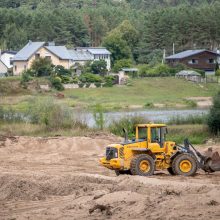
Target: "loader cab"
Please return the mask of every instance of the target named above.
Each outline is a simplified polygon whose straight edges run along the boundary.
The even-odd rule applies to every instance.
[[[148,147],[152,146],[162,148],[164,147],[164,143],[166,140],[167,128],[165,124],[140,124],[136,126],[136,140],[141,141],[142,141],[146,140],[147,146]]]

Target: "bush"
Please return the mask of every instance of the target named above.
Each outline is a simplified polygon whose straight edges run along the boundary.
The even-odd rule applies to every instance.
[[[72,80],[73,79],[69,76],[67,75],[63,75],[61,76],[60,76],[62,83],[66,84],[71,82]]]
[[[71,110],[67,107],[63,105],[56,104],[53,99],[50,98],[46,99],[41,99],[43,98],[35,100],[37,99],[30,100],[27,112],[27,115],[29,115],[31,123],[38,124],[42,124],[46,126],[46,128],[50,130],[65,129],[74,127],[76,124],[74,121],[73,114]]]
[[[146,65],[142,66],[139,70],[139,75],[143,77],[159,77],[174,76],[176,72],[174,68],[172,68],[165,64],[157,64],[157,65],[151,68],[150,66]]]
[[[32,64],[31,66],[31,70],[33,71],[34,76],[40,77],[43,76],[50,76],[53,72],[53,66],[51,62],[52,61],[46,58],[40,58],[42,57],[35,59]]]
[[[101,83],[100,82],[96,82],[98,83],[95,83],[95,85],[97,88],[101,87]]]
[[[132,61],[129,59],[120,59],[122,60],[117,60],[114,65],[113,70],[115,72],[117,72],[121,70],[121,69],[126,67],[127,68],[131,67],[132,65]]]
[[[215,76],[220,76],[220,69],[218,69],[217,71],[216,69]]]
[[[146,123],[147,121],[146,119],[140,116],[133,116],[129,117],[121,118],[121,119],[117,121],[113,121],[109,126],[108,128],[113,134],[118,135],[122,137],[124,136],[123,128],[125,128],[126,129],[128,133],[128,137],[131,138],[135,136],[135,127],[137,124]]]
[[[65,76],[71,76],[71,71],[67,69],[60,65],[56,65],[58,66],[55,66],[54,71],[55,74],[60,77]]]
[[[107,64],[105,60],[97,60],[93,62],[92,61],[91,68],[92,73],[96,74],[105,75],[107,72]]]
[[[116,79],[115,76],[105,76],[104,79],[105,83],[104,83],[103,87],[111,87],[116,83]]]
[[[81,74],[79,78],[79,80],[83,83],[94,83],[98,82],[101,83],[103,81],[101,76],[90,73],[84,73],[86,74]]]
[[[102,131],[104,127],[104,121],[105,123],[104,118],[104,110],[102,106],[100,105],[96,105],[93,110],[93,115],[97,128],[101,129]]]
[[[62,84],[62,81],[60,77],[51,77],[50,80],[52,87],[53,87],[59,91],[65,90],[64,89],[64,88]]]
[[[219,137],[220,133],[220,92],[214,97],[213,101],[213,105],[210,110],[210,113],[209,113],[207,122],[209,129],[214,135],[218,135]]]
[[[32,79],[31,74],[32,76],[32,71],[31,70],[27,70],[22,72],[21,81],[20,80],[21,85],[26,86],[26,83],[30,81]]]

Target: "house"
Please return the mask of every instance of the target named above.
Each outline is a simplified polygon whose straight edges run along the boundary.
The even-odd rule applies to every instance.
[[[0,60],[0,77],[1,77],[5,76],[6,72],[7,74],[8,68],[2,60]]]
[[[184,78],[189,81],[197,82],[201,82],[202,80],[201,74],[198,73],[198,72],[191,70],[183,70],[181,71],[175,74],[177,75],[174,75],[178,78]]]
[[[45,42],[34,42],[30,41],[12,58],[13,66],[13,71],[14,75],[19,75],[25,70],[30,68],[33,62],[36,58],[43,57],[51,60],[54,65],[61,65],[67,69],[68,69],[72,66],[77,63],[84,65],[86,62],[91,61],[103,59],[107,62],[107,69],[110,70],[110,53],[107,49],[103,48],[77,48],[69,50],[64,46],[57,46],[53,43],[46,44]]]
[[[44,42],[35,42],[29,41],[25,46],[25,47],[20,50],[14,57],[12,61],[13,61],[13,71],[14,75],[19,75],[25,70],[30,68],[32,63],[36,58],[43,57],[51,60],[51,62],[55,65],[61,65],[69,70],[71,62],[71,58],[69,53],[65,46],[56,46],[53,44],[46,45],[46,43]]]
[[[0,58],[2,62],[6,65],[8,69],[12,68],[13,66],[11,61],[16,54],[18,52],[16,51],[7,50],[5,51],[0,52]]]
[[[111,52],[106,49],[107,48],[101,47],[78,47],[74,49],[75,52],[79,54],[80,53],[85,55],[87,59],[90,59],[90,61],[101,60],[105,60],[107,65],[107,70],[110,70],[111,68],[111,62],[110,58]],[[74,59],[73,60],[74,62]]]
[[[206,72],[206,74],[214,74],[215,72],[216,64],[219,59],[220,55],[220,54],[216,53],[215,52],[203,49],[199,50],[189,50],[185,51],[166,57],[166,63],[171,66],[174,67],[180,63],[185,65],[193,69],[197,69],[202,70]]]

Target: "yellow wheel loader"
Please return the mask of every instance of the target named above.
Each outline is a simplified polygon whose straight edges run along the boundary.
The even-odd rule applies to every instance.
[[[111,144],[106,147],[106,156],[100,159],[100,164],[107,168],[115,171],[117,175],[124,174],[147,176],[153,175],[156,170],[166,170],[172,175],[194,176],[199,168],[209,173],[217,171],[220,171],[220,157],[217,152],[213,153],[211,148],[203,155],[194,148],[186,138],[183,146],[179,145],[172,141],[166,141],[167,127],[165,124],[140,124],[136,126],[136,134],[135,139],[129,141],[127,137],[127,133],[124,128],[125,138],[124,143],[115,144]]]

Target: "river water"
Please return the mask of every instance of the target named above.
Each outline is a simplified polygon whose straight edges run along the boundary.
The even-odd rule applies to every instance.
[[[165,123],[174,117],[186,117],[191,115],[194,116],[201,115],[205,115],[209,112],[208,111],[207,109],[190,109],[180,110],[174,109],[176,110],[148,110],[130,111],[110,112],[104,113],[105,126],[109,125],[112,121],[119,120],[122,118],[126,117],[137,116],[141,116],[146,119],[146,123],[149,122],[163,122]],[[90,127],[95,127],[95,121],[92,113],[80,113],[79,117],[83,119],[88,125]]]

